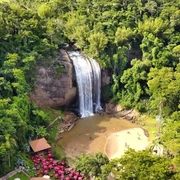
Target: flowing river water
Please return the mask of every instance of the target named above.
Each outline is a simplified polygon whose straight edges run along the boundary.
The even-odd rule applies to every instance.
[[[77,121],[75,126],[68,132],[61,133],[62,138],[57,142],[64,148],[66,155],[66,156],[73,159],[73,158],[82,154],[89,154],[91,155],[97,152],[101,152],[105,154],[109,151],[106,146],[108,137],[113,133],[119,132],[124,130],[137,128],[140,127],[136,124],[131,123],[127,120],[114,118],[110,116],[105,115],[101,117],[98,113],[97,115],[84,118],[80,119]],[[117,146],[116,142],[112,143],[111,142],[111,147],[107,147],[109,148],[113,148],[112,146]]]

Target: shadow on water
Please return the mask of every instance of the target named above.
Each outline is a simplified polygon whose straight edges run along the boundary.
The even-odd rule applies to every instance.
[[[130,123],[129,121],[122,119],[113,118],[107,115],[101,116],[97,114],[97,115],[80,119],[76,122],[76,125],[70,130],[72,131],[62,133],[61,135],[63,138],[57,142],[65,149],[66,156],[73,159],[74,158],[84,153],[85,154],[91,154],[91,155],[97,152],[100,152],[105,153],[105,146],[107,138],[111,133],[117,132],[128,129],[138,127],[138,125]]]

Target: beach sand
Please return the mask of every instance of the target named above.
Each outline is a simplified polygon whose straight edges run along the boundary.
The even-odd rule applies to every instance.
[[[120,158],[128,148],[131,148],[137,150],[143,150],[147,148],[150,144],[149,138],[146,136],[145,135],[143,129],[139,128],[133,128],[131,129],[125,130],[114,133],[113,133],[108,137],[105,146],[105,150],[104,148],[105,154],[110,158],[108,159]]]

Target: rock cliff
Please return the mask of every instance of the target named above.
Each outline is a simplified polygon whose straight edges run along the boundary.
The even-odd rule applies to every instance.
[[[68,106],[75,102],[77,97],[77,90],[76,86],[73,66],[71,61],[68,56],[68,55],[65,50],[60,50],[59,55],[57,59],[50,61],[52,62],[39,63],[36,67],[35,85],[33,90],[32,91],[29,96],[31,101],[33,101],[36,105],[40,107],[49,106],[55,108],[62,106]]]

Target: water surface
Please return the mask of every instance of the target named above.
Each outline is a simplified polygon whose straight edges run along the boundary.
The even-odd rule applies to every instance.
[[[107,115],[101,116],[97,114],[97,115],[80,119],[77,121],[75,126],[68,132],[61,133],[62,139],[57,142],[64,148],[67,157],[69,157],[73,158],[80,155],[81,154],[91,154],[91,155],[97,152],[100,152],[105,153],[105,146],[108,136],[112,133],[118,132],[120,131],[129,129],[139,127],[138,125],[131,123],[128,121],[123,119],[119,119],[108,116]]]

